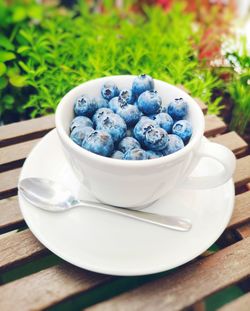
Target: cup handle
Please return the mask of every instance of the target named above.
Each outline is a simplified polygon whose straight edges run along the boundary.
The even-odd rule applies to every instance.
[[[223,170],[211,176],[188,176],[184,183],[180,185],[181,188],[196,189],[207,189],[216,187],[221,185],[227,182],[232,176],[234,172],[236,164],[236,159],[233,153],[227,148],[222,145],[216,143],[210,142],[205,138],[204,138],[199,149],[196,156],[200,159],[204,157],[213,159],[218,162],[223,166]]]

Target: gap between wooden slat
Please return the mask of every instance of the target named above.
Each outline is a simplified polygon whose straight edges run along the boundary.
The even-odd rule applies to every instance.
[[[242,296],[223,306],[216,311],[249,311],[250,307],[250,293],[247,293]]]
[[[42,136],[50,130],[55,127],[55,115],[50,115],[48,116],[42,117],[25,121],[18,122],[3,126],[0,127],[0,147],[1,147],[20,142],[37,138]]]
[[[250,237],[232,245],[212,255],[193,263],[190,263],[180,268],[175,272],[170,275],[144,285],[134,290],[127,292],[105,302],[100,303],[85,310],[99,310],[103,311],[122,310],[154,310],[156,307],[158,311],[163,310],[168,310],[175,311],[184,309],[214,293],[226,287],[236,283],[246,278],[250,272],[250,267],[249,263],[250,257],[249,249],[250,245]]]
[[[18,306],[18,310],[26,311],[35,310],[42,310],[71,297],[98,287],[114,279],[112,276],[99,274],[80,269],[68,264],[66,264],[59,266],[55,266],[7,284],[0,287],[0,310],[9,311],[16,310],[16,306]]]
[[[18,203],[18,196],[14,196],[6,199],[0,200],[0,233],[5,231],[8,230],[12,230],[21,226],[24,225],[24,221]]]
[[[11,267],[14,267],[28,261],[41,255],[49,252],[33,235],[28,229],[23,231],[11,234],[0,240],[0,272],[6,270]]]

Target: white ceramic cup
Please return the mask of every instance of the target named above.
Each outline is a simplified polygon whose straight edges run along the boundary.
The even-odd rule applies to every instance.
[[[74,117],[73,108],[74,101],[80,94],[88,94],[91,96],[96,96],[100,95],[100,91],[103,84],[108,80],[114,81],[120,89],[125,88],[130,88],[135,76],[112,76],[89,81],[78,86],[73,89],[65,95],[59,104],[56,113],[56,125],[57,131],[67,158],[70,162],[74,171],[80,180],[91,192],[97,199],[108,204],[122,207],[137,208],[147,205],[160,198],[168,191],[176,187],[180,187],[200,189],[216,187],[225,183],[231,178],[235,168],[235,158],[232,152],[224,146],[214,143],[209,142],[203,135],[204,131],[204,116],[198,104],[188,95],[178,88],[165,82],[158,80],[154,80],[156,89],[164,102],[168,103],[175,98],[183,97],[188,103],[188,119],[191,123],[193,127],[193,134],[189,142],[184,148],[173,154],[156,159],[137,161],[128,161],[109,158],[97,155],[82,148],[69,139],[69,129],[71,121]],[[192,176],[191,173],[202,157],[207,157],[213,159],[221,164],[221,168],[207,176]]]

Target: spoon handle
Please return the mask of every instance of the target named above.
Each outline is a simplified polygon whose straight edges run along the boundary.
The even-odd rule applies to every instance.
[[[88,202],[80,201],[79,205],[77,206],[90,207],[95,208],[124,216],[141,221],[157,225],[163,227],[179,231],[188,231],[190,230],[192,226],[191,221],[183,217],[167,216],[156,214],[124,208],[115,207],[103,204],[101,204],[93,202]]]

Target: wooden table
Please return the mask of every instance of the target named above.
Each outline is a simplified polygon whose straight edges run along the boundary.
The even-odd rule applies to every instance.
[[[226,230],[218,240],[215,246],[191,262],[177,269],[156,275],[140,277],[116,277],[98,274],[77,268],[61,260],[51,253],[35,238],[27,227],[20,212],[17,197],[17,180],[24,160],[30,151],[41,138],[54,127],[54,115],[17,123],[0,127],[0,267],[0,311],[13,311],[38,310],[50,308],[54,310],[81,310],[86,308],[92,310],[180,310],[188,308],[190,310],[205,310],[206,306],[205,299],[222,290],[236,283],[241,294],[237,298],[222,306],[220,310],[226,311],[231,310],[243,311],[250,310],[250,297],[249,290],[250,256],[250,191],[246,184],[250,182],[250,156],[246,155],[247,145],[235,132],[228,132],[225,124],[217,116],[206,115],[206,130],[205,135],[213,141],[223,144],[232,150],[237,156],[237,166],[234,178],[236,193],[236,200],[234,214]],[[205,105],[199,102],[202,108],[206,110]]]

